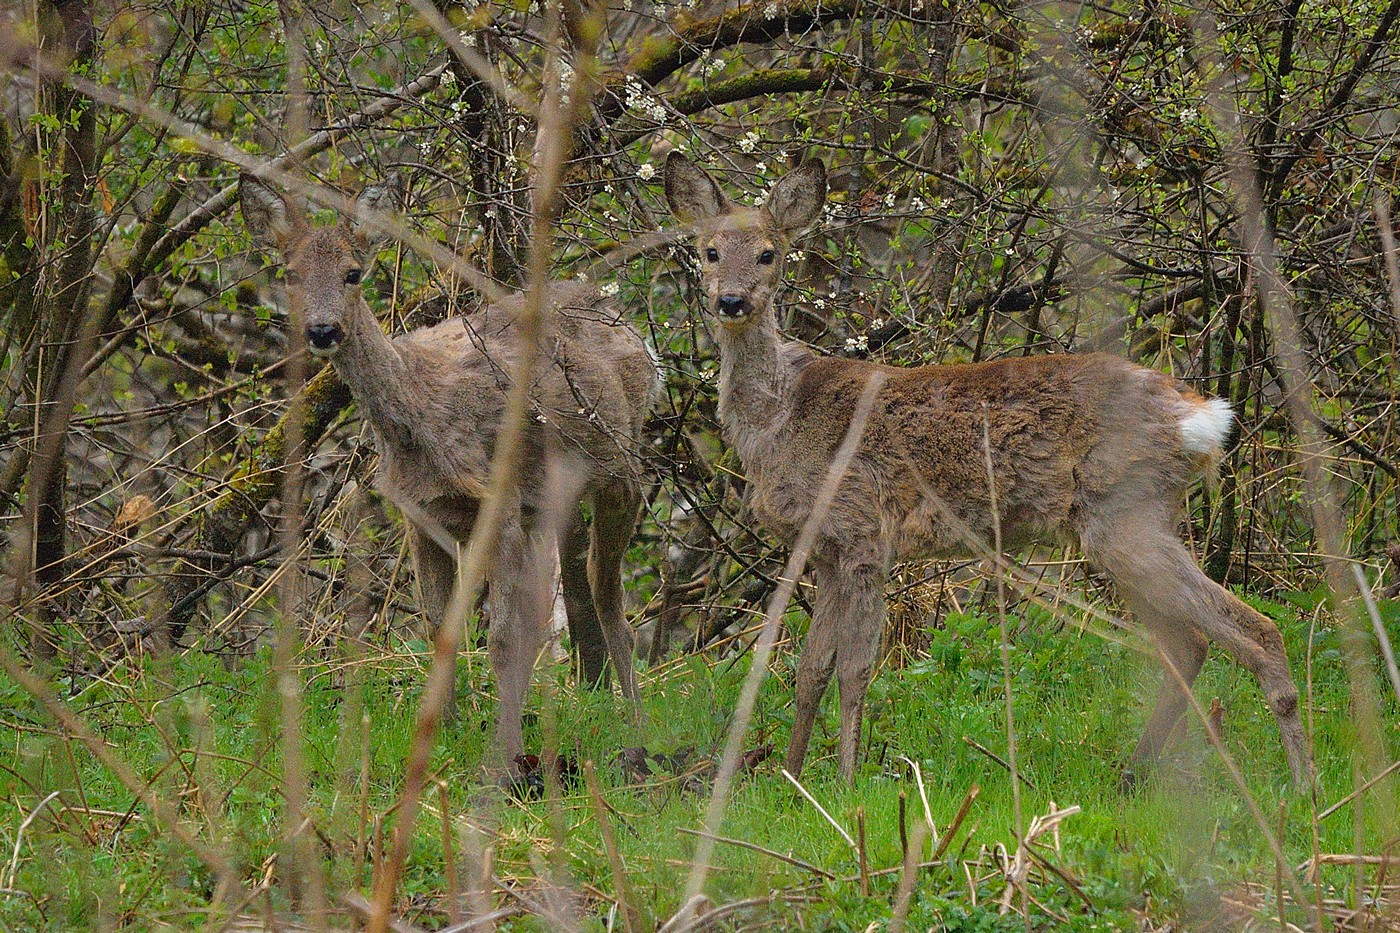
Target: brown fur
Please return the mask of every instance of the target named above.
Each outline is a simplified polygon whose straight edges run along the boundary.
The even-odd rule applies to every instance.
[[[487,640],[500,695],[497,748],[506,764],[522,752],[521,715],[531,672],[548,633],[550,580],[557,525],[565,526],[558,542],[569,625],[588,680],[605,683],[609,658],[625,696],[636,699],[632,633],[624,614],[620,564],[635,525],[640,499],[637,451],[658,380],[648,348],[622,315],[588,285],[554,284],[548,289],[549,322],[532,393],[520,481],[506,510],[490,579],[493,617]],[[351,222],[315,229],[276,192],[252,177],[243,178],[240,192],[245,222],[258,238],[283,252],[290,295],[307,328],[339,328],[339,344],[326,351],[378,438],[380,489],[406,514],[422,609],[434,624],[442,622],[456,578],[456,545],[468,541],[487,482],[509,382],[520,348],[516,325],[523,299],[514,296],[475,315],[387,338],[364,301],[357,277],[373,257],[372,241]],[[374,187],[361,194],[360,204],[376,209],[395,199],[394,192]],[[591,533],[578,522],[577,500],[593,505]]]
[[[795,720],[786,765],[796,775],[802,766],[818,706],[834,668],[840,691],[839,765],[848,781],[854,774],[864,699],[885,619],[884,586],[894,561],[985,551],[995,538],[985,450],[990,449],[997,512],[1004,548],[1044,539],[1077,539],[1092,563],[1113,579],[1120,594],[1188,684],[1195,680],[1211,638],[1256,675],[1278,722],[1292,772],[1300,780],[1311,766],[1297,709],[1298,696],[1276,626],[1204,575],[1176,534],[1186,487],[1213,458],[1185,448],[1182,420],[1208,402],[1162,374],[1106,354],[1027,357],[977,364],[900,368],[847,359],[824,359],[779,337],[772,305],[790,242],[819,215],[826,191],[824,167],[810,161],[781,180],[761,210],[731,202],[704,171],[674,154],[666,165],[667,198],[678,217],[696,224],[704,289],[721,355],[720,412],[727,438],[737,448],[748,475],[752,508],[767,528],[790,544],[799,533],[868,378],[878,372],[885,378],[850,467],[820,527],[810,566],[816,592],[812,622],[798,669]],[[1170,675],[1133,760],[1146,763],[1159,755],[1187,702]]]

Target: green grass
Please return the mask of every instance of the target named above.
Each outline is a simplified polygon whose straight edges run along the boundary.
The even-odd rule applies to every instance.
[[[1039,615],[1024,619],[1012,655],[1018,760],[1035,788],[1023,794],[1024,819],[1075,803],[1084,810],[1064,823],[1051,861],[1077,878],[1089,904],[1052,876],[1032,882],[1034,926],[1061,929],[1138,928],[1138,913],[1195,927],[1245,880],[1274,887],[1274,862],[1250,812],[1196,725],[1183,731],[1173,761],[1133,796],[1116,790],[1120,765],[1137,738],[1159,676],[1132,651]],[[928,655],[880,673],[869,692],[867,759],[852,789],[835,776],[835,697],[828,696],[802,782],[852,834],[858,807],[864,810],[871,869],[899,865],[898,794],[907,793],[911,822],[922,808],[902,755],[920,763],[936,825],[943,832],[973,784],[982,790],[942,863],[920,876],[908,929],[1025,929],[1022,918],[999,915],[994,902],[1005,887],[992,850],[1015,847],[1008,773],[964,741],[965,736],[1005,757],[1007,741],[996,625],[981,617],[956,617],[933,635]],[[1,734],[12,754],[0,774],[5,813],[0,825],[0,926],[6,929],[218,928],[229,908],[210,909],[215,878],[76,742],[64,736],[18,687],[0,678]],[[243,911],[293,913],[280,863],[285,831],[277,708],[267,652],[231,670],[209,656],[120,665],[104,678],[54,678],[72,705],[207,839],[231,857],[248,892],[270,883]],[[533,751],[551,734],[568,757],[597,762],[636,904],[649,923],[664,920],[679,905],[696,839],[708,796],[703,781],[678,779],[663,769],[637,784],[618,760],[622,746],[669,754],[692,745],[701,759],[720,747],[748,661],[691,657],[644,681],[645,718],[637,723],[613,696],[574,691],[562,666],[543,666],[537,673],[527,737]],[[794,856],[839,877],[826,882],[766,854],[720,844],[708,893],[717,905],[784,891],[807,899],[756,908],[742,915],[777,929],[858,930],[889,919],[897,872],[874,878],[870,897],[859,895],[856,854],[777,771],[791,719],[792,654],[782,654],[763,690],[747,745],[774,743],[778,753],[740,781],[721,834]],[[369,714],[370,820],[396,801],[427,661],[420,644],[353,662],[306,654],[306,757],[312,780],[312,813],[332,892],[369,890],[369,867],[357,867],[356,840],[374,832],[360,817],[361,715]],[[494,704],[483,654],[472,654],[459,665],[459,720],[440,740],[434,767],[447,788],[458,863],[469,825],[489,825],[496,876],[529,889],[545,871],[583,896],[585,929],[606,929],[607,900],[615,887],[587,793],[569,784],[557,804],[508,801],[483,790],[478,775]],[[1195,694],[1222,699],[1228,746],[1273,827],[1283,818],[1286,859],[1296,866],[1314,853],[1313,804],[1290,790],[1276,730],[1251,677],[1214,652]],[[1320,627],[1311,654],[1320,806],[1343,797],[1352,788],[1347,682],[1335,631]],[[445,923],[442,831],[435,790],[420,818],[399,902],[400,914],[428,929]],[[1281,620],[1299,682],[1304,684],[1307,623],[1278,606],[1255,603]],[[1316,826],[1321,852],[1356,851],[1350,807]],[[1380,852],[1395,801],[1389,787],[1366,809],[1365,849]],[[21,823],[52,791],[61,791],[23,831],[13,878],[8,867]],[[1322,877],[1345,898],[1351,870],[1330,868]],[[1392,696],[1382,715],[1392,745],[1399,719]],[[521,918],[502,929],[547,929],[539,919]]]

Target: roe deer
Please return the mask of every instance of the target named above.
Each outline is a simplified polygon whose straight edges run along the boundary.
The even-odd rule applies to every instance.
[[[641,498],[637,450],[658,383],[655,365],[646,343],[594,288],[578,284],[552,284],[547,299],[552,312],[534,378],[519,482],[502,525],[490,574],[492,615],[487,648],[500,693],[496,748],[508,768],[522,750],[522,708],[535,661],[547,639],[556,529],[567,617],[586,679],[606,685],[609,659],[626,698],[637,700],[632,633],[624,615],[621,563],[635,526]],[[379,241],[364,223],[346,217],[337,226],[315,227],[278,192],[247,174],[239,182],[244,222],[259,242],[282,252],[291,302],[299,304],[311,353],[330,360],[375,432],[380,463],[378,486],[405,513],[421,606],[434,625],[442,622],[456,578],[456,545],[468,541],[485,488],[519,342],[515,337],[522,300],[518,295],[473,314],[388,339],[364,300],[360,283]],[[367,187],[358,197],[356,214],[399,208],[403,195],[396,185]],[[593,506],[591,533],[578,518],[579,498]],[[545,517],[564,507],[562,530]],[[567,503],[556,502],[559,485],[568,485]],[[545,482],[564,473],[569,483]]]
[[[724,432],[744,463],[754,513],[769,530],[790,545],[809,517],[814,495],[849,425],[866,380],[877,372],[885,377],[853,461],[827,514],[820,519],[810,564],[815,593],[811,623],[797,671],[795,718],[785,767],[796,775],[802,766],[821,698],[835,667],[840,697],[839,768],[846,781],[853,779],[865,695],[885,621],[884,588],[893,561],[970,551],[970,543],[993,541],[994,506],[1007,548],[1055,535],[1076,537],[1091,563],[1114,580],[1118,592],[1189,686],[1195,680],[1213,638],[1257,677],[1278,724],[1294,779],[1305,780],[1311,764],[1298,711],[1298,696],[1277,626],[1204,575],[1177,534],[1187,484],[1217,459],[1234,420],[1227,402],[1204,398],[1158,372],[1106,354],[1024,357],[985,363],[902,368],[843,358],[818,358],[804,346],[779,338],[773,307],[786,255],[794,238],[818,218],[827,193],[824,164],[810,160],[781,179],[760,209],[731,202],[709,174],[674,152],[665,165],[665,191],[673,214],[696,229],[703,289],[720,355],[719,410]],[[1145,765],[1159,755],[1189,701],[1169,673],[1132,762]],[[984,430],[989,434],[993,501],[984,451]]]

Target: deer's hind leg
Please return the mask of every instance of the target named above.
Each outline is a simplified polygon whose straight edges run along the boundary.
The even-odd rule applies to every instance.
[[[1127,789],[1135,785],[1139,777],[1137,765],[1148,766],[1159,759],[1166,749],[1175,728],[1190,704],[1187,693],[1197,678],[1207,656],[1208,640],[1202,631],[1194,626],[1176,626],[1167,631],[1167,625],[1148,629],[1164,661],[1163,679],[1157,701],[1144,732],[1122,775],[1123,787]],[[1141,618],[1142,606],[1135,606],[1133,611]]]
[[[589,530],[575,505],[565,517],[565,525],[559,537],[561,579],[571,644],[577,656],[580,680],[587,686],[605,689],[609,686],[608,649],[595,605],[588,569],[590,539]]]
[[[1189,688],[1205,656],[1201,635],[1218,643],[1257,678],[1277,723],[1293,777],[1299,784],[1310,776],[1311,763],[1298,709],[1298,695],[1277,625],[1206,576],[1172,528],[1164,508],[1159,514],[1139,509],[1135,514],[1118,513],[1112,521],[1101,519],[1081,533],[1088,559],[1112,578],[1122,597],[1178,669]],[[1169,671],[1160,701],[1134,757],[1144,763],[1159,752],[1188,701]]]
[[[634,702],[639,699],[633,658],[635,638],[626,618],[622,573],[623,560],[635,530],[641,498],[640,493],[630,482],[618,481],[594,491],[592,498],[594,508],[588,569],[595,608],[605,642],[623,695]]]

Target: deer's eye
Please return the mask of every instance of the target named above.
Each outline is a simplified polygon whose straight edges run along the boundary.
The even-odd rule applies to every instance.
[[[713,263],[719,261],[719,253],[717,249],[710,247],[705,250],[705,257],[707,261]]]
[[[362,270],[358,269],[351,269],[346,272],[344,278],[345,285],[357,285],[361,282]]]
[[[775,254],[773,250],[768,249],[761,252],[757,260],[760,265],[771,265],[775,260]]]

